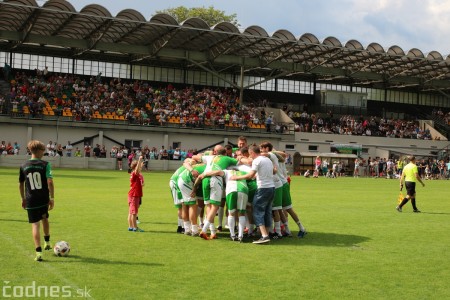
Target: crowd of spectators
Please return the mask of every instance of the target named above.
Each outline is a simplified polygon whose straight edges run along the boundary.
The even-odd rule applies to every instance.
[[[46,69],[41,71],[37,70],[31,75],[24,72],[16,72],[11,82],[10,96],[12,114],[26,113],[34,117],[39,117],[51,110],[51,115],[64,116],[76,121],[88,121],[105,118],[122,120],[133,124],[165,126],[169,123],[175,123],[180,127],[201,128],[209,125],[219,129],[231,127],[241,130],[247,130],[249,126],[270,132],[283,133],[288,132],[288,126],[276,121],[272,114],[266,112],[267,100],[241,104],[237,90],[229,88],[196,88],[192,86],[177,88],[171,84],[155,86],[146,81],[124,81],[120,79],[105,79],[100,76],[84,77],[67,74],[52,74]],[[433,138],[428,130],[423,130],[418,126],[418,122],[398,119],[387,119],[375,116],[357,116],[345,115],[336,117],[330,112],[325,115],[309,113],[307,109],[302,112],[292,110],[287,104],[283,109],[295,123],[294,131],[320,133],[422,139],[428,140]],[[448,122],[450,113],[445,114],[437,109],[434,113]],[[4,97],[0,96],[0,106],[5,102]]]
[[[443,109],[435,109],[432,111],[432,115],[437,117],[438,118],[444,122],[442,123],[449,125],[450,127],[450,111],[449,111],[446,113],[441,110]]]
[[[120,79],[112,79],[105,83],[100,76],[85,79],[78,76],[66,74],[46,74],[39,72],[31,76],[19,71],[11,82],[11,88],[10,97],[12,106],[11,113],[16,114],[24,112],[28,113],[33,117],[38,117],[44,114],[47,107],[51,107],[52,113],[58,116],[69,116],[76,121],[90,121],[95,118],[111,115],[135,124],[148,125],[165,125],[174,118],[181,127],[201,127],[205,125],[214,125],[220,128],[231,126],[245,130],[250,122],[254,124],[265,124],[267,119],[264,108],[260,108],[257,103],[241,104],[236,90],[204,87],[197,89],[192,86],[177,89],[172,85],[154,87],[149,82],[141,81],[125,82]]]
[[[429,130],[422,130],[419,126],[418,121],[410,121],[398,119],[389,119],[381,117],[371,116],[370,117],[345,115],[338,117],[333,117],[333,114],[330,112],[324,116],[317,114],[309,114],[305,111],[301,113],[288,112],[288,115],[296,122],[295,131],[300,132],[326,133],[331,134],[369,136],[373,136],[395,138],[407,138],[427,140],[431,140],[432,136]]]

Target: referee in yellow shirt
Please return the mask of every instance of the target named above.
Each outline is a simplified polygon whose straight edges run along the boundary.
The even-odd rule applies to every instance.
[[[413,207],[413,212],[417,213],[421,212],[416,208],[416,196],[415,198],[416,193],[415,189],[416,185],[416,182],[420,182],[424,188],[425,185],[418,174],[418,169],[416,163],[416,159],[413,155],[408,157],[409,162],[405,167],[404,165],[403,171],[400,178],[400,190],[402,190],[404,183],[407,193],[406,197],[402,201],[396,208],[398,212],[402,212],[402,207],[410,200]]]

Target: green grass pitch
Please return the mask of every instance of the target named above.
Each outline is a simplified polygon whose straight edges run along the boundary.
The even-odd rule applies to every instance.
[[[124,171],[54,170],[55,191],[55,209],[50,212],[51,241],[66,240],[72,245],[69,257],[56,257],[50,252],[44,252],[44,263],[35,263],[30,224],[22,207],[18,191],[18,169],[2,168],[0,172],[0,189],[2,197],[0,204],[0,234],[2,298],[12,294],[40,288],[42,293],[54,291],[56,295],[85,296],[92,299],[381,299],[448,299],[450,295],[450,212],[449,181],[426,181],[426,188],[418,187],[417,204],[422,213],[414,214],[409,203],[400,214],[395,209],[398,193],[398,180],[359,178],[320,179],[292,177],[291,190],[294,206],[308,231],[305,239],[287,238],[266,245],[242,244],[229,241],[227,233],[221,233],[218,240],[209,241],[182,235],[176,233],[176,211],[173,207],[168,185],[170,172],[144,172],[145,181],[143,204],[139,213],[144,233],[127,232],[127,194],[129,186],[129,175]],[[290,219],[290,227],[296,231],[296,225]]]

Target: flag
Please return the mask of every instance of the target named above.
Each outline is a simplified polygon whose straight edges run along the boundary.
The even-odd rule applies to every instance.
[[[404,196],[401,191],[398,196],[397,205],[401,205],[400,204],[403,200],[404,198]]]

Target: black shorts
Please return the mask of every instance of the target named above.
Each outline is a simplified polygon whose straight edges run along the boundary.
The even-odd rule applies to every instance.
[[[49,217],[48,208],[48,206],[44,206],[44,207],[33,209],[29,209],[27,210],[28,214],[29,223],[34,223],[38,222],[43,219],[45,219]]]
[[[416,183],[415,182],[411,182],[407,181],[405,182],[405,186],[407,193],[407,195],[411,196],[411,197],[415,195],[416,193],[415,189],[416,185]]]

